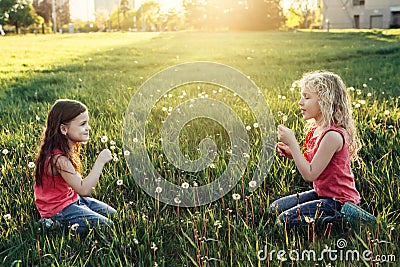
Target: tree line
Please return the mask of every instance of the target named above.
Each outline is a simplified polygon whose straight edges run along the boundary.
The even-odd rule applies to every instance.
[[[93,31],[111,31],[120,30],[127,31],[131,30],[138,31],[166,31],[188,29],[213,31],[218,30],[273,30],[283,28],[288,18],[293,20],[293,15],[297,16],[298,26],[308,27],[311,13],[300,10],[296,13],[293,8],[289,9],[290,13],[284,13],[279,0],[183,0],[182,9],[171,9],[166,12],[162,12],[158,1],[152,0],[146,1],[137,9],[131,8],[128,0],[120,0],[111,13],[106,10],[96,10],[95,15],[95,21],[87,22],[74,22],[75,30],[80,32]],[[71,20],[69,5],[69,1],[65,1],[61,4],[53,0],[0,0],[0,25],[6,25],[13,26],[15,33],[19,33],[21,28],[24,31],[29,30],[36,33],[44,33],[59,30],[68,31]],[[52,2],[57,3],[53,9]],[[293,3],[302,1],[293,0]]]

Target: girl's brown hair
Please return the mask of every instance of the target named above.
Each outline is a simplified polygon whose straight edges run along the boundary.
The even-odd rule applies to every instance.
[[[62,134],[60,128],[61,124],[67,124],[79,115],[87,110],[87,107],[79,101],[64,99],[60,99],[53,104],[47,118],[47,126],[45,131],[41,138],[40,148],[36,159],[35,180],[36,185],[42,185],[42,177],[47,167],[46,164],[47,161],[53,171],[56,167],[56,162],[53,162],[54,152],[55,149],[59,149],[71,162],[78,173],[81,169],[81,163],[79,157],[79,147],[80,143],[76,143],[74,148],[70,149],[67,136]],[[53,175],[56,172],[52,171]]]

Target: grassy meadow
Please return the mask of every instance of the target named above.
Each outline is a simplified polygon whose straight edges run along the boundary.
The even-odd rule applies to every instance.
[[[400,259],[400,168],[400,108],[400,30],[383,31],[279,32],[240,32],[116,33],[7,36],[0,39],[1,56],[0,68],[0,266],[287,266],[398,266]],[[210,61],[225,64],[237,69],[250,77],[264,94],[273,114],[276,125],[283,123],[294,130],[301,143],[304,123],[298,108],[299,90],[290,90],[293,82],[301,77],[304,72],[321,69],[336,72],[345,81],[352,99],[353,112],[363,147],[360,153],[362,161],[353,166],[357,187],[362,197],[361,207],[377,216],[377,224],[354,226],[344,223],[323,226],[310,223],[302,228],[288,231],[275,226],[275,216],[267,214],[267,208],[273,200],[286,195],[312,189],[312,184],[303,181],[293,162],[276,156],[263,184],[251,194],[247,186],[258,163],[260,148],[259,129],[252,127],[256,121],[246,104],[228,90],[223,90],[207,84],[186,85],[184,98],[180,87],[172,89],[169,95],[155,104],[146,129],[146,148],[155,168],[168,180],[176,183],[205,184],[222,175],[229,160],[229,137],[220,125],[208,119],[193,120],[189,128],[185,126],[180,137],[182,152],[193,159],[199,156],[197,146],[204,137],[212,136],[219,149],[219,155],[213,165],[198,173],[180,171],[163,156],[160,128],[170,109],[191,98],[207,97],[226,102],[250,128],[248,134],[252,145],[248,166],[236,187],[223,198],[210,204],[194,208],[168,206],[146,194],[135,182],[125,162],[122,135],[125,111],[133,95],[147,79],[167,67],[190,61]],[[118,214],[111,229],[94,229],[86,236],[80,236],[71,231],[48,231],[38,224],[39,216],[34,203],[33,182],[33,163],[50,106],[59,98],[75,99],[87,104],[90,114],[91,140],[81,147],[81,157],[85,173],[89,172],[97,154],[104,148],[112,148],[115,160],[106,165],[93,196],[117,208]],[[353,260],[344,258],[345,249],[359,252],[361,258]],[[301,258],[301,253],[307,250],[316,251],[316,259]],[[335,261],[323,254],[326,248],[337,249]],[[373,251],[369,260],[362,259],[361,254],[367,250]],[[347,242],[341,251],[337,245],[338,240]],[[256,257],[261,249],[266,260]],[[300,253],[300,260],[289,259],[295,256]],[[240,194],[240,199],[233,199],[233,194]],[[102,142],[102,136],[107,136],[108,141]],[[287,253],[278,256],[279,249]]]

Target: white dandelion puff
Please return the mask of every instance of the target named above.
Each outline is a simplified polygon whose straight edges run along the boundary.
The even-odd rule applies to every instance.
[[[185,189],[189,188],[189,183],[185,182],[183,183],[182,183],[181,187]]]
[[[28,168],[32,169],[33,168],[35,167],[35,163],[33,162],[29,162],[28,164]]]
[[[72,230],[70,231],[77,231],[77,230],[79,226],[79,225],[80,224],[76,223],[72,225],[71,225],[70,229]]]
[[[181,202],[180,198],[178,196],[174,198],[174,202],[178,204],[182,203]]]
[[[106,143],[108,141],[108,137],[107,136],[103,136],[101,139],[102,144],[103,143]]]
[[[249,187],[252,188],[256,187],[257,183],[257,182],[253,180],[249,182]]]
[[[164,190],[160,187],[156,187],[155,192],[159,194]]]
[[[240,200],[241,196],[239,194],[235,193],[232,195],[232,198],[235,200]]]

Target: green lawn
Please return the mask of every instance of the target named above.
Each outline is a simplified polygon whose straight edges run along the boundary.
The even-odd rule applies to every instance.
[[[399,201],[400,157],[399,109],[400,91],[400,31],[385,31],[287,32],[149,33],[111,33],[9,36],[0,38],[1,57],[0,66],[0,171],[0,266],[155,266],[285,266],[398,266],[400,251]],[[168,206],[147,195],[135,182],[125,162],[122,135],[125,111],[133,95],[147,79],[167,67],[190,61],[210,61],[225,64],[237,69],[250,77],[264,94],[277,124],[284,122],[296,132],[299,141],[303,139],[303,124],[298,107],[299,91],[290,91],[292,83],[308,71],[322,69],[335,72],[342,77],[349,89],[353,104],[353,110],[363,147],[360,153],[363,162],[353,168],[357,186],[362,196],[361,207],[377,216],[377,224],[354,226],[339,223],[331,226],[309,226],[293,231],[285,231],[275,226],[275,217],[267,214],[267,206],[278,197],[310,189],[312,185],[303,181],[292,162],[276,156],[263,184],[252,194],[246,189],[260,158],[260,138],[258,128],[247,131],[252,145],[248,164],[241,180],[231,192],[221,199],[208,205],[192,208]],[[112,229],[94,229],[85,238],[70,232],[45,231],[38,224],[39,215],[35,208],[32,177],[33,171],[27,164],[34,160],[49,108],[58,98],[69,98],[82,101],[88,106],[91,118],[91,141],[80,149],[85,173],[89,171],[97,153],[115,142],[114,152],[118,160],[107,164],[93,195],[115,207],[119,213]],[[213,166],[197,173],[183,172],[164,157],[160,137],[161,122],[168,116],[163,108],[176,107],[183,102],[200,95],[224,101],[235,110],[245,125],[253,125],[255,119],[247,105],[228,90],[219,91],[217,86],[202,84],[173,88],[170,96],[155,103],[146,130],[147,150],[155,168],[169,181],[205,184],[222,175],[230,159],[226,152],[230,144],[225,129],[209,119],[194,120],[189,128],[185,126],[180,137],[182,152],[192,158],[199,157],[197,146],[204,137],[211,136],[221,151]],[[325,248],[336,249],[337,262],[326,255],[319,258]],[[345,256],[346,250],[359,251],[360,259],[351,261]],[[316,251],[316,259],[301,258],[301,253],[308,250]],[[372,250],[371,260],[363,260],[361,256],[365,250]],[[256,258],[260,249],[267,257],[262,262]],[[337,241],[347,241],[346,248],[338,249]],[[285,251],[286,262],[276,254],[280,250]],[[291,262],[289,256],[296,257],[298,251],[301,259]],[[108,143],[101,143],[101,136],[108,136]],[[232,198],[234,192],[242,196],[238,201]],[[188,95],[180,99],[183,88]],[[117,185],[117,180],[123,180],[123,185]]]

